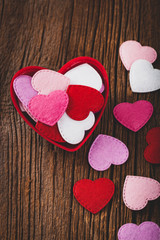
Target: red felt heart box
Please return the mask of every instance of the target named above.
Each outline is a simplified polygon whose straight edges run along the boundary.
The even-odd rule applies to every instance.
[[[97,61],[97,60],[90,57],[78,57],[71,60],[62,67],[58,72],[62,74],[64,74],[68,71],[79,65],[86,63],[87,63],[93,67],[100,75],[102,79],[105,89],[103,93],[104,99],[104,104],[102,108],[95,116],[96,116],[96,120],[94,126],[88,131],[87,131],[83,140],[83,141],[78,144],[74,145],[66,143],[59,143],[50,139],[46,136],[45,136],[41,133],[35,128],[35,122],[24,112],[22,112],[20,108],[18,103],[18,99],[14,91],[13,87],[13,83],[16,78],[21,75],[28,75],[32,76],[38,71],[45,68],[37,66],[31,66],[23,68],[16,73],[13,77],[10,86],[10,92],[12,101],[16,109],[20,115],[24,120],[31,128],[45,139],[55,145],[67,151],[72,152],[77,151],[87,140],[91,135],[95,129],[99,122],[101,118],[108,100],[109,88],[109,83],[107,74],[105,69],[100,62]]]

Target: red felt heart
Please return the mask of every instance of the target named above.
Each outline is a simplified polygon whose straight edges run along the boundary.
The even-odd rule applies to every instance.
[[[89,211],[95,214],[105,207],[105,206],[111,199],[114,193],[114,191],[115,187],[113,182],[109,179],[105,178],[101,178],[94,181],[92,181],[88,179],[84,179],[80,180],[74,184],[73,191],[75,197],[80,204]]]
[[[100,111],[104,103],[104,99],[102,94],[97,90],[93,88],[85,86],[77,85],[70,85],[67,90],[67,93],[69,97],[69,103],[66,111],[69,116],[70,117],[75,120],[80,121],[78,120],[83,120],[88,117],[90,111],[95,112],[93,113]]]
[[[160,164],[160,127],[155,127],[157,128],[153,128],[149,131],[148,132],[146,136],[146,140],[149,145],[146,148],[144,152],[144,156],[147,161],[153,164]]]
[[[51,139],[52,140],[59,142],[65,142],[65,141],[61,136],[59,132],[57,124],[53,125],[54,126],[49,126],[38,121],[36,124],[35,128],[43,135]]]
[[[94,126],[88,131],[87,132],[83,141],[76,145],[73,145],[65,143],[59,143],[51,139],[47,136],[42,135],[35,127],[36,123],[32,121],[29,117],[27,117],[25,113],[22,112],[19,106],[18,101],[18,100],[14,91],[13,86],[14,79],[21,75],[28,75],[32,76],[38,71],[45,68],[34,66],[26,67],[20,70],[13,76],[10,87],[11,98],[16,109],[20,115],[29,126],[40,135],[48,141],[65,150],[72,152],[76,151],[84,144],[94,131],[100,120],[104,111],[105,107],[107,103],[109,90],[109,84],[108,77],[106,71],[102,65],[101,63],[94,59],[89,57],[79,57],[70,61],[63,66],[58,72],[62,74],[64,74],[68,71],[75,67],[82,64],[87,63],[93,67],[100,75],[103,81],[103,83],[105,87],[105,91],[103,92],[104,98],[104,103],[102,108],[96,115],[96,120]]]

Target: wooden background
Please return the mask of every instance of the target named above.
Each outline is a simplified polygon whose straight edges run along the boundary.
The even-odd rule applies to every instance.
[[[158,51],[158,58],[153,66],[160,69],[160,0],[107,0],[0,0],[0,71],[1,111],[0,180],[0,239],[55,239],[62,240],[66,239],[109,240],[117,239],[118,228],[123,224],[130,222],[139,224],[143,221],[151,220],[158,224],[159,214],[159,200],[152,201],[142,211],[131,211],[124,204],[122,198],[122,190],[125,176],[129,174],[145,176],[159,180],[159,167],[146,162],[143,156],[144,149],[147,145],[145,138],[147,131],[153,127],[160,126],[160,91],[147,94],[134,94],[130,89],[127,72],[121,62],[118,51],[120,45],[123,41],[132,39],[140,41],[144,45],[150,45]],[[101,121],[93,134],[82,148],[74,153],[66,152],[52,145],[34,132],[19,116],[12,104],[9,90],[11,78],[20,68],[30,65],[36,65],[57,70],[63,66],[66,62],[77,56],[89,56],[97,59],[103,64],[109,76],[110,88],[108,103]],[[128,161],[120,166],[111,166],[107,171],[101,172],[94,171],[89,165],[87,159],[89,149],[96,136],[101,133],[111,135],[123,141],[128,146],[130,153]],[[83,208],[74,198],[72,189],[75,182],[84,178],[94,180],[101,177],[110,178],[115,184],[116,189],[112,200],[102,211],[94,215]],[[124,101],[133,102],[142,99],[148,100],[154,105],[154,114],[147,124],[138,133],[134,133],[121,126],[114,118],[112,112],[114,105]]]

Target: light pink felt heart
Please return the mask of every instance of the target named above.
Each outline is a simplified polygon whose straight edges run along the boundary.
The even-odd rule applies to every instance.
[[[123,199],[125,204],[129,209],[134,210],[140,210],[144,208],[147,205],[148,201],[157,199],[160,195],[160,183],[157,181],[151,178],[144,177],[138,176],[127,176],[125,180],[125,181],[123,189]]]
[[[57,90],[59,91],[55,91],[46,96],[47,95],[38,95],[31,99],[31,100],[29,103],[28,108],[30,112],[33,116],[34,118],[47,125],[52,126],[61,118],[65,111],[67,107],[68,103],[68,96],[66,92],[65,91]]]
[[[121,59],[124,65],[127,70],[130,70],[132,63],[139,59],[144,59],[152,63],[156,60],[157,56],[157,54],[155,50],[151,47],[147,46],[142,46],[139,42],[131,40],[130,40],[122,43],[119,50],[120,56]]]
[[[47,95],[56,90],[67,90],[68,84],[69,86],[70,79],[62,74],[52,70],[48,70],[44,69],[46,70],[40,70],[33,75],[31,83],[34,89],[40,93],[38,94],[42,94]]]
[[[115,106],[113,110],[113,113],[116,119],[123,125],[129,129],[135,132],[136,132],[144,126],[148,121],[152,115],[153,111],[153,106],[150,102],[143,100],[139,100],[132,104],[127,102],[121,103]]]

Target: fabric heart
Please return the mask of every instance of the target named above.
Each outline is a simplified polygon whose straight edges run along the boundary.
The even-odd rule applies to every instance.
[[[144,156],[147,161],[153,164],[160,164],[160,127],[155,127],[157,128],[153,128],[147,133],[146,140],[149,145],[146,148],[144,152]]]
[[[135,132],[136,132],[142,128],[148,121],[152,115],[153,111],[153,107],[151,103],[147,101],[143,100],[139,100],[132,104],[127,102],[121,103],[115,106],[113,112],[113,113],[115,117],[122,125]]]
[[[49,126],[38,121],[35,127],[41,134],[55,141],[60,142],[65,142],[65,141],[61,136],[59,132],[57,124],[53,125],[54,126]]]
[[[67,92],[67,93],[69,97],[69,103],[66,112],[70,118],[74,119],[75,120],[83,120],[88,117],[90,111],[94,112],[98,112],[103,107],[104,101],[103,95],[98,91],[95,89],[89,87],[77,85],[72,85],[68,87]]]
[[[67,107],[68,103],[68,96],[66,92],[64,91],[59,90],[55,91],[46,96],[47,95],[38,95],[31,99],[31,100],[28,105],[28,108],[31,114],[39,121],[47,125],[52,126],[61,118],[65,111]]]
[[[71,144],[77,144],[82,141],[85,135],[85,131],[88,130],[93,127],[93,126],[95,122],[95,117],[93,113],[91,112],[90,112],[87,118],[81,121],[78,121],[71,119],[65,112],[58,122],[58,128],[61,135],[63,139],[67,142]]]
[[[18,98],[25,107],[28,108],[28,104],[31,99],[38,94],[38,92],[34,90],[31,84],[31,80],[32,78],[30,76],[26,75],[21,75],[19,76],[14,80],[13,85],[14,90]]]
[[[73,68],[65,73],[64,75],[70,79],[70,85],[82,85],[86,86],[91,87],[99,91],[102,89],[102,79],[98,72],[90,65],[86,63],[85,63]]]
[[[107,169],[111,166],[111,164],[115,165],[119,165],[122,164],[127,161],[129,154],[129,153],[128,149],[124,143],[117,139],[113,137],[105,135],[100,134],[94,141],[89,151],[88,159],[90,166],[94,169],[98,171],[103,171]]]
[[[134,62],[139,59],[144,59],[152,63],[156,60],[157,56],[157,55],[156,51],[152,48],[148,46],[142,46],[139,42],[131,40],[127,41],[125,41],[125,42],[121,44],[119,51],[122,62],[127,70],[130,70],[131,67]]]
[[[114,183],[109,179],[105,178],[101,178],[94,181],[92,181],[88,179],[84,179],[80,180],[74,184],[73,191],[73,193],[78,202],[85,208],[89,211],[95,214],[98,212],[107,205],[107,204],[111,199],[114,193],[114,188],[115,190]]]
[[[37,72],[33,75],[31,83],[32,83],[33,88],[39,92],[39,94],[42,94],[47,95],[54,91],[59,90],[67,90],[67,88],[69,84],[70,80],[65,76],[59,73],[52,70],[48,70],[44,69],[46,70],[41,70]]]
[[[160,70],[156,69],[154,69],[151,63],[145,60],[137,60],[132,64],[129,77],[130,81],[130,85],[133,92],[142,93],[151,92],[160,89]]]
[[[123,199],[125,204],[129,209],[134,210],[140,210],[144,208],[147,205],[148,201],[156,199],[160,196],[160,183],[157,181],[153,179],[145,177],[137,176],[127,176],[124,183],[123,192]]]
[[[118,240],[159,240],[160,238],[160,229],[158,225],[153,222],[149,221],[148,221],[141,223],[138,227],[136,224],[130,223],[125,224],[122,226],[121,227],[118,232]]]
[[[160,143],[160,127],[154,127],[156,128],[151,128],[153,129],[149,130],[146,136],[146,140],[148,144],[150,144],[154,142],[156,142]]]

